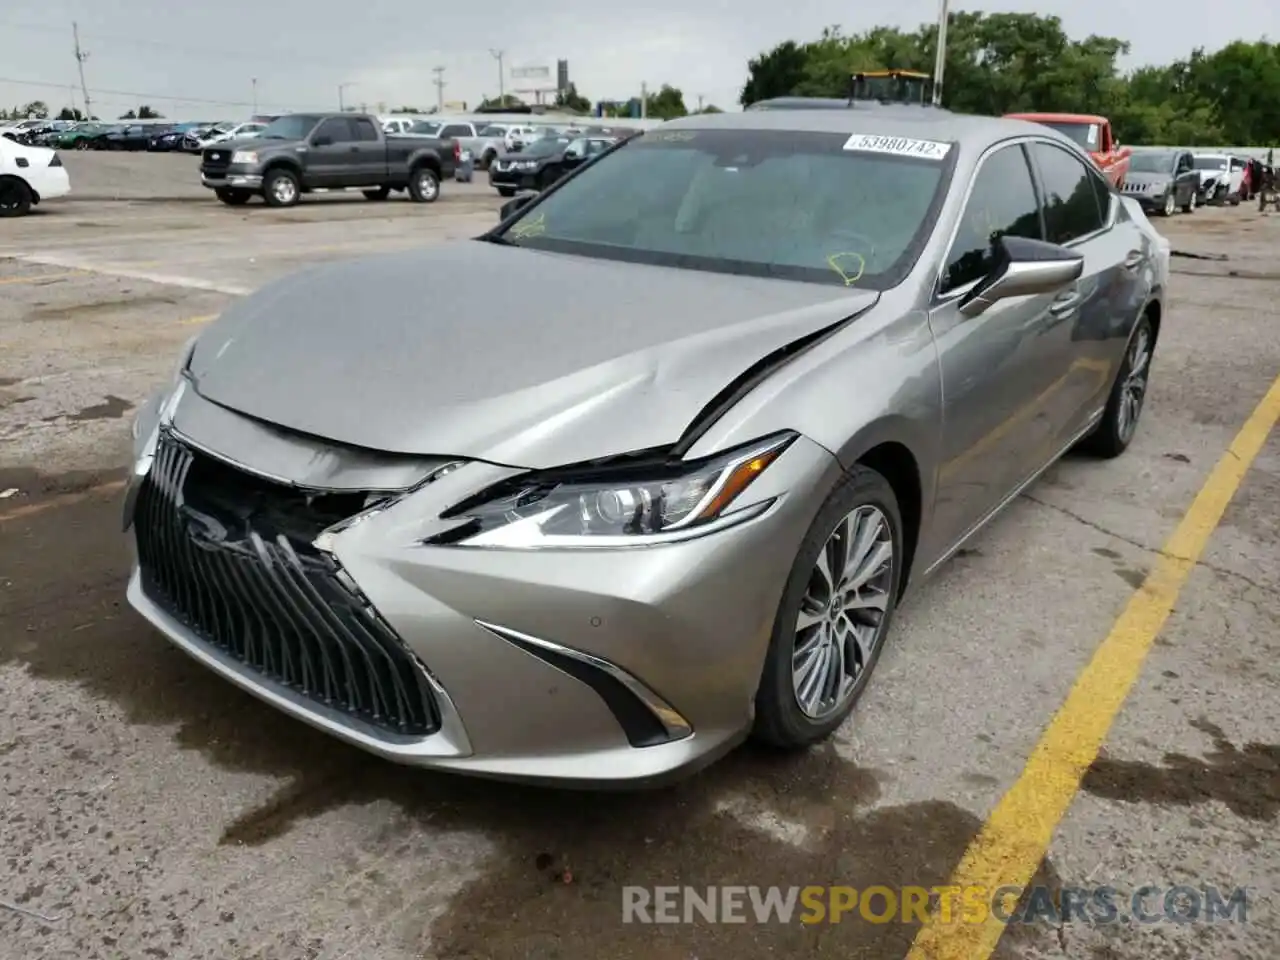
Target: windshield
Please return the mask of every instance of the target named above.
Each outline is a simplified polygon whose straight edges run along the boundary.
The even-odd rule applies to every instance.
[[[486,138],[504,137],[506,133],[506,128],[495,126],[487,126],[479,132],[478,136]]]
[[[261,138],[266,139],[297,140],[305,138],[323,118],[317,115],[304,115],[298,114],[281,117],[267,125],[261,132]]]
[[[1094,123],[1077,123],[1040,121],[1043,125],[1055,130],[1071,139],[1085,150],[1094,151],[1099,150],[1100,140],[1099,125]]]
[[[408,128],[408,132],[412,134],[428,136],[436,136],[443,126],[442,122],[436,121],[418,121]]]
[[[1196,156],[1194,159],[1194,165],[1196,170],[1219,170],[1228,168],[1228,158],[1221,156]]]
[[[548,157],[559,153],[565,149],[569,142],[567,138],[548,137],[534,141],[522,150],[520,156],[525,157]]]
[[[1167,173],[1172,171],[1175,154],[1167,152],[1137,152],[1131,155],[1130,172]]]
[[[845,149],[848,134],[749,130],[657,131],[634,138],[618,150],[582,168],[580,173],[534,204],[504,229],[503,238],[518,245],[607,259],[879,289],[896,285],[908,272],[932,226],[950,170],[951,146],[934,144],[941,159]]]

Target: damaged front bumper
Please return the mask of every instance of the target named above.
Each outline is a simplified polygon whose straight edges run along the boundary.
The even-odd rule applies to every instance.
[[[589,785],[658,783],[712,761],[745,737],[780,595],[796,551],[839,466],[831,453],[801,436],[755,483],[753,495],[774,503],[748,522],[677,543],[637,548],[550,551],[426,545],[447,508],[519,470],[478,462],[416,461],[355,452],[277,431],[211,404],[187,386],[147,407],[138,426],[137,463],[126,501],[139,558],[127,594],[135,609],[197,660],[269,704],[335,736],[392,761],[485,776]],[[366,509],[308,542],[274,522],[236,539],[215,509],[218,497],[197,490],[203,468],[244,472],[269,497],[314,488],[345,494],[381,485]],[[339,657],[374,651],[360,631],[401,646],[413,663],[411,674],[386,646],[402,672],[353,709],[338,684],[322,697],[324,682],[264,657],[252,643],[268,642],[342,672]],[[434,715],[413,729],[375,714],[417,677]],[[163,456],[175,444],[197,463],[191,469]],[[260,619],[239,623],[232,602]],[[348,619],[347,607],[364,609],[368,621]]]

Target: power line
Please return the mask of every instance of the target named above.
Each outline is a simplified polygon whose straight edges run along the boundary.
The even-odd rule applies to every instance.
[[[84,74],[84,63],[89,55],[87,51],[82,51],[79,39],[78,24],[73,21],[72,25],[73,29],[74,49],[85,106],[85,117],[92,117],[91,103]]]
[[[221,106],[253,107],[252,103],[245,101],[216,99],[175,95],[171,93],[130,91],[101,88],[95,88],[97,94],[127,98],[131,101],[170,102],[176,104],[197,104]],[[67,87],[67,83],[57,83],[0,77],[0,83],[39,88],[63,90]],[[284,110],[293,108],[282,104],[264,104],[268,106]]]
[[[499,92],[498,103],[504,103],[505,93],[504,85],[505,81],[505,75],[503,65],[505,51],[499,50],[491,49],[490,54],[497,61],[498,67]]]

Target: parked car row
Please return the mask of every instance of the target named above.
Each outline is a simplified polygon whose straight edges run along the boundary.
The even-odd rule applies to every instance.
[[[1216,153],[1196,153],[1189,150],[1158,148],[1136,148],[1133,152],[1128,173],[1121,189],[1124,194],[1136,198],[1146,212],[1169,217],[1179,210],[1188,214],[1198,206],[1209,204],[1234,206],[1257,195],[1269,167],[1257,160]]]
[[[246,138],[261,130],[275,116],[259,116],[247,121],[204,122],[198,121],[181,122],[149,121],[114,123],[95,121],[27,120],[0,129],[7,138],[28,145],[61,149],[169,152],[178,151],[197,153],[213,143],[236,138]]]

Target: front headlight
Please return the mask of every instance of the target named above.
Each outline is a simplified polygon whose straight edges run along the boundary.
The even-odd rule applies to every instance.
[[[258,161],[258,156],[256,152],[252,151],[244,151],[238,150],[233,152],[232,159],[232,164],[256,164]]]
[[[771,498],[738,508],[738,499],[797,436],[786,432],[733,451],[695,462],[677,462],[625,467],[613,466],[562,473],[529,474],[506,481],[448,510],[442,518],[462,520],[459,526],[426,542],[433,544],[521,549],[581,547],[604,548],[650,545],[692,538],[760,515],[773,503]]]

